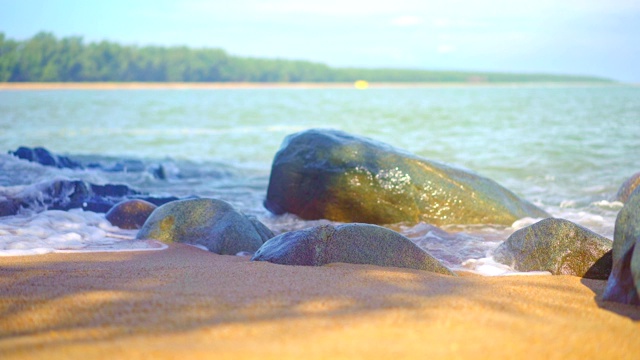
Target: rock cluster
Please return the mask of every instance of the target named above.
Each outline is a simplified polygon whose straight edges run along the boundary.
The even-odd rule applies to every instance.
[[[252,261],[265,261],[288,265],[318,266],[335,262],[402,267],[455,275],[441,263],[401,234],[374,224],[409,223],[423,222],[434,225],[457,224],[511,224],[522,217],[547,218],[515,232],[493,252],[494,259],[521,271],[539,271],[609,280],[602,299],[640,305],[640,267],[640,173],[635,174],[621,186],[616,199],[626,203],[617,218],[613,248],[611,241],[567,220],[550,218],[547,213],[491,180],[469,171],[422,158],[373,140],[333,130],[315,129],[287,136],[273,161],[264,207],[276,214],[291,213],[306,219],[326,219],[347,223],[340,225],[326,225],[275,235],[254,217],[243,214],[224,201],[216,199],[199,199],[155,198],[119,184],[97,185],[78,180],[53,180],[25,187],[23,191],[12,197],[0,193],[0,216],[16,214],[21,208],[66,210],[76,208],[107,213],[106,218],[120,228],[139,229],[137,239],[155,239],[166,243],[179,242],[200,246],[219,254],[252,253]],[[114,167],[81,163],[70,158],[53,154],[42,148],[21,148],[11,153],[26,160],[63,168],[89,168],[97,166],[107,171],[127,171],[129,165],[116,163]],[[161,168],[156,177],[166,178],[165,170]]]
[[[114,184],[98,185],[79,180],[65,180],[55,179],[27,186],[18,193],[11,196],[0,196],[0,216],[16,215],[21,208],[39,211],[48,210],[65,210],[80,208],[89,211],[104,213],[108,211],[116,204],[124,200],[138,199],[146,201],[158,205],[179,199],[175,197],[155,197],[142,193],[122,184]]]

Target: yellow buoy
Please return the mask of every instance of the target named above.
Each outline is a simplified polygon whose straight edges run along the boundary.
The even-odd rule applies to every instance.
[[[361,90],[366,89],[369,87],[369,83],[367,81],[363,80],[357,80],[356,82],[355,80],[354,86],[356,89],[360,89]]]

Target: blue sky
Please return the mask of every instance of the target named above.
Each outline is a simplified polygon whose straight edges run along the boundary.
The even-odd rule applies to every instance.
[[[150,45],[180,45],[221,48],[234,55],[311,60],[337,66],[413,68],[447,70],[473,70],[597,75],[622,81],[640,83],[640,0],[510,0],[386,1],[324,0],[320,1],[196,0],[169,1],[159,0],[113,0],[97,1],[65,0],[0,0],[0,31],[10,38],[23,40],[40,31],[49,31],[60,37],[78,35],[89,41],[109,40],[127,44]]]

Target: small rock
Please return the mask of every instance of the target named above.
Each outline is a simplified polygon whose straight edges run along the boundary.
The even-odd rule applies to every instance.
[[[616,200],[617,200],[623,203],[627,202],[631,194],[640,184],[640,172],[637,172],[624,182],[619,189],[616,195]]]
[[[212,252],[224,255],[234,255],[244,251],[253,253],[267,240],[273,236],[272,232],[263,224],[254,217],[245,215],[235,210],[230,204],[218,199],[190,199],[170,202],[157,208],[150,216],[139,231],[136,237],[140,239],[153,239],[167,243],[178,242],[203,246]]]
[[[401,234],[379,226],[367,224],[344,224],[339,226],[327,225],[322,225],[306,229],[281,234],[267,241],[252,257],[252,261],[266,261],[279,264],[289,265],[320,266],[336,262],[408,268],[423,270],[450,275],[456,275],[430,255]]]
[[[150,215],[158,206],[144,200],[136,199],[132,200],[126,200],[116,204],[105,215],[106,219],[113,225],[125,229],[140,229],[142,226]]]
[[[610,252],[612,245],[611,241],[581,226],[564,219],[548,218],[514,232],[510,237],[495,250],[493,256],[496,261],[510,266],[519,271],[548,271],[555,275],[572,275],[600,279],[607,279],[611,270]]]

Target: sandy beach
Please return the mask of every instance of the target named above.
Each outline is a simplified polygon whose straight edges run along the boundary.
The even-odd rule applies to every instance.
[[[483,277],[464,273],[453,277],[412,270],[348,264],[332,264],[322,267],[297,267],[250,261],[245,257],[221,256],[184,245],[172,245],[168,250],[139,252],[52,254],[36,256],[0,258],[0,357],[4,359],[53,358],[57,359],[136,358],[213,358],[217,359],[260,358],[324,359],[329,358],[563,358],[635,359],[640,351],[640,308],[599,301],[605,282],[568,276]]]

